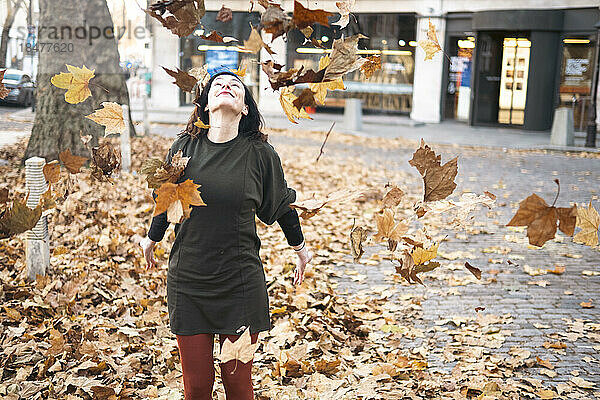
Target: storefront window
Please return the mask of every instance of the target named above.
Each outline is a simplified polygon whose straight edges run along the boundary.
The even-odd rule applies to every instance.
[[[453,36],[449,38],[449,47],[450,60],[448,74],[448,81],[446,93],[445,110],[445,118],[466,121],[469,119],[470,104],[471,84],[472,58],[475,45],[475,38],[472,36],[459,37]]]
[[[335,25],[328,27],[315,25],[314,37],[321,40],[326,49],[319,49],[306,42],[301,33],[292,31],[289,35],[288,46],[288,66],[296,68],[303,66],[317,70],[320,57],[329,52],[333,38],[361,33],[369,37],[359,41],[359,54],[366,56],[376,54],[382,56],[382,69],[377,71],[367,80],[359,70],[344,75],[344,82],[346,89],[329,92],[324,107],[344,107],[344,98],[358,98],[362,100],[362,106],[365,111],[403,113],[409,113],[411,109],[412,89],[414,71],[415,33],[416,20],[413,14],[356,14],[356,20],[352,17],[347,29],[340,32]]]
[[[527,83],[531,43],[527,38],[504,38],[503,45],[503,52],[499,100],[498,122],[504,124],[523,125],[525,117],[525,110],[527,91]]]
[[[572,107],[573,111],[575,130],[584,132],[591,109],[591,88],[594,65],[594,56],[595,48],[594,35],[589,36],[571,36],[563,39],[563,55],[559,93],[561,105]]]
[[[237,45],[243,44],[243,40],[249,37],[251,29],[250,25],[257,27],[260,22],[260,15],[256,12],[251,13],[243,12],[233,12],[233,21],[226,23],[216,21],[217,12],[207,12],[202,21],[202,25],[191,35],[181,39],[180,69],[187,71],[195,67],[201,67],[207,63],[210,73],[217,69],[235,69],[240,67],[246,67],[246,74],[242,79],[252,92],[256,100],[259,94],[259,66],[258,55],[240,50]],[[201,39],[200,35],[207,35],[214,30],[225,36],[235,37],[240,42],[218,43]],[[180,105],[187,105],[192,103],[192,93],[180,91]]]

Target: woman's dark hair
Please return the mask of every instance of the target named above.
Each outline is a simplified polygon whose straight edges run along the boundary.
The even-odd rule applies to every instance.
[[[208,129],[204,128],[200,128],[193,124],[199,119],[205,124],[209,125],[209,113],[205,109],[208,103],[208,94],[211,86],[216,77],[226,74],[232,75],[237,78],[238,76],[232,72],[226,71],[222,71],[212,76],[199,94],[198,85],[196,91],[196,96],[193,102],[196,106],[188,121],[186,128],[178,134],[178,136],[189,135],[193,138],[197,138],[201,134],[207,134]],[[268,138],[268,134],[263,134],[261,131],[264,126],[264,120],[258,109],[258,107],[248,87],[240,80],[245,92],[244,101],[248,109],[247,115],[243,115],[239,123],[238,134],[253,139],[259,139],[266,142]]]

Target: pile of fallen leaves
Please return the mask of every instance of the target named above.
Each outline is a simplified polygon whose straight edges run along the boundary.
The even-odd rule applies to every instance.
[[[374,265],[385,259],[394,261],[393,250],[379,244],[379,238],[390,239],[394,230],[383,234],[393,205],[395,218],[432,218],[435,222],[448,207],[461,210],[460,200],[423,203],[429,181],[419,182],[405,172],[373,169],[359,161],[325,157],[314,163],[315,156],[302,146],[290,146],[280,150],[288,184],[297,190],[299,199],[319,198],[318,212],[302,222],[305,236],[315,254],[302,287],[292,287],[295,257],[277,224],[267,227],[257,220],[258,232],[263,244],[261,253],[267,277],[273,329],[261,337],[255,357],[253,375],[258,399],[292,398],[305,399],[330,398],[366,399],[474,397],[520,398],[524,395],[550,398],[555,389],[534,381],[528,386],[512,377],[535,363],[530,356],[517,349],[507,358],[492,353],[510,333],[493,326],[507,322],[511,316],[478,315],[471,321],[452,320],[454,341],[442,353],[447,362],[460,361],[455,373],[449,374],[428,366],[428,343],[415,344],[425,336],[424,329],[415,325],[423,313],[418,296],[408,295],[389,301],[395,293],[388,289],[368,297],[359,292],[346,297],[336,291],[333,279],[357,254],[349,234],[357,224],[365,227],[364,244],[380,249],[380,255],[364,261]],[[80,173],[73,177],[68,198],[57,202],[55,211],[49,217],[52,263],[46,277],[39,277],[35,283],[25,282],[23,234],[0,242],[1,318],[0,395],[8,399],[73,399],[182,398],[181,367],[175,337],[169,330],[166,300],[167,255],[174,238],[171,226],[155,251],[160,263],[158,270],[146,271],[138,240],[146,234],[155,205],[143,175],[122,174],[109,181],[99,182],[90,174]],[[2,150],[11,163],[0,170],[15,195],[25,195],[24,170],[17,166],[25,147],[23,142]],[[152,136],[133,139],[133,171],[141,169],[141,160],[165,155],[172,140]],[[410,223],[398,242],[410,249],[411,259],[417,246],[414,235],[423,227]],[[327,201],[329,194],[360,186],[362,195],[345,201]],[[579,384],[560,387],[561,393],[575,394],[593,383],[582,380]],[[465,216],[452,214],[446,225],[459,227]],[[443,233],[430,222],[430,233],[438,244]],[[390,187],[402,182],[403,196],[390,195]],[[219,376],[214,390],[222,397],[223,391]],[[383,228],[379,235],[370,235],[380,223]],[[420,207],[425,217],[414,217]],[[398,285],[409,285],[404,280],[396,279]]]

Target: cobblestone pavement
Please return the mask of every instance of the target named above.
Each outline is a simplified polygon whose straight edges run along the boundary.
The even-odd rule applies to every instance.
[[[31,131],[33,124],[30,122],[21,122],[12,120],[9,118],[10,114],[11,114],[17,111],[23,110],[23,107],[18,107],[11,105],[4,104],[0,104],[0,131]]]
[[[338,290],[350,292],[377,293],[389,287],[400,295],[422,295],[422,322],[417,325],[427,333],[422,341],[440,348],[454,340],[448,333],[456,324],[447,320],[454,318],[457,324],[464,327],[464,317],[475,318],[475,307],[485,307],[484,313],[513,316],[509,323],[495,327],[512,331],[500,348],[492,350],[492,354],[506,354],[514,346],[529,350],[532,355],[550,361],[555,367],[556,376],[552,378],[539,374],[542,368],[525,369],[522,375],[552,384],[568,381],[575,375],[600,385],[600,349],[597,329],[595,342],[582,332],[582,324],[600,323],[600,277],[583,271],[600,272],[600,252],[578,244],[563,236],[540,249],[528,248],[526,232],[516,232],[504,226],[515,213],[519,202],[534,192],[551,204],[556,194],[555,177],[561,181],[561,193],[556,205],[568,206],[570,202],[587,205],[591,198],[597,201],[600,188],[600,159],[578,157],[562,153],[516,152],[441,145],[433,147],[444,163],[457,155],[459,168],[457,194],[464,190],[479,193],[487,190],[497,195],[497,206],[491,216],[500,223],[472,227],[470,234],[449,232],[449,238],[440,247],[440,253],[464,252],[462,256],[452,261],[441,259],[443,265],[447,265],[446,275],[469,275],[463,266],[465,261],[483,270],[482,280],[465,285],[449,287],[445,279],[434,279],[423,273],[425,286],[409,285],[392,278],[394,266],[386,261],[377,266],[354,264],[349,256],[348,271],[339,280]],[[325,156],[358,158],[375,168],[400,169],[415,176],[407,185],[421,185],[417,171],[407,163],[415,148],[389,150],[333,143],[327,144]],[[316,155],[322,142],[305,138],[272,135],[271,141],[275,147],[289,144],[315,147]],[[449,372],[456,363],[443,361],[437,352],[430,353],[429,366]],[[539,276],[530,276],[523,269],[553,269],[558,265],[566,268],[561,275],[549,273]],[[563,350],[543,348],[544,341],[555,342],[559,340],[568,346]],[[596,308],[583,308],[580,303],[591,299]],[[406,346],[419,346],[421,342],[417,339]],[[477,219],[488,219],[483,211]],[[364,259],[374,252],[367,249]],[[359,280],[351,278],[362,275],[366,276]],[[518,265],[509,265],[507,259]],[[441,325],[450,329],[440,330]]]

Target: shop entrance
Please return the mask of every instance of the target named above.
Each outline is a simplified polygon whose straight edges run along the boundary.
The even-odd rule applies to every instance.
[[[527,93],[527,84],[531,43],[526,34],[518,33],[496,32],[481,32],[477,39],[477,68],[475,84],[476,88],[473,117],[474,124],[485,125],[503,125],[522,126],[525,121],[525,112]]]

